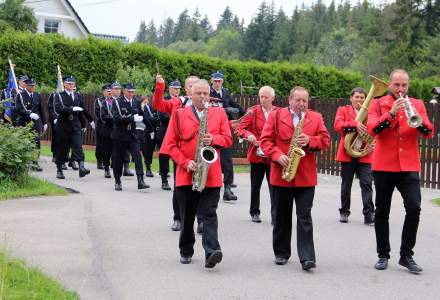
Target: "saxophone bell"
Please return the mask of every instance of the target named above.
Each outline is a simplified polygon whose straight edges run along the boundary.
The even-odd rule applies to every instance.
[[[205,163],[210,164],[214,163],[217,159],[218,157],[217,152],[213,147],[209,146],[203,146],[205,147],[201,148],[200,153],[201,158]]]

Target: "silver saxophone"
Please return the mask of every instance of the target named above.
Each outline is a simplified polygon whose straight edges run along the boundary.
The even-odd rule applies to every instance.
[[[213,147],[209,146],[204,146],[203,142],[203,138],[207,132],[208,120],[208,110],[209,104],[205,101],[204,109],[200,118],[200,123],[199,132],[196,151],[195,158],[196,165],[196,170],[193,174],[192,181],[193,182],[192,189],[193,191],[202,192],[205,187],[207,178],[209,165],[213,163],[217,160],[217,152]]]

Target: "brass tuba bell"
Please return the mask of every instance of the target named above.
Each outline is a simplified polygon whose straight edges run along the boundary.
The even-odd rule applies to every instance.
[[[374,142],[374,138],[369,135],[361,135],[357,132],[353,132],[347,134],[344,139],[344,147],[347,153],[352,157],[357,158],[365,156],[369,153],[367,146]],[[388,88],[387,83],[379,79],[374,76],[370,75],[372,82],[369,92],[361,108],[357,114],[355,120],[364,124],[366,124],[367,119],[368,115],[368,108],[372,99],[376,97],[381,96],[385,93]]]

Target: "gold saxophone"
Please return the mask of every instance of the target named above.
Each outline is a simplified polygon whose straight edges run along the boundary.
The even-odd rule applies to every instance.
[[[344,139],[344,147],[346,151],[351,157],[356,158],[365,156],[370,153],[370,151],[368,146],[374,143],[374,138],[367,134],[362,135],[356,131],[347,134]],[[376,97],[383,95],[387,89],[387,84],[383,81],[371,75],[370,75],[372,82],[369,92],[361,108],[357,114],[355,120],[364,124],[366,123],[368,115],[368,110],[371,100]]]
[[[305,151],[298,145],[296,141],[298,136],[302,133],[302,129],[305,117],[305,112],[301,112],[301,117],[299,122],[295,128],[291,141],[287,155],[290,160],[288,167],[283,167],[282,172],[282,179],[288,182],[292,181],[296,174],[299,163],[301,158],[305,156]]]
[[[208,111],[209,103],[205,102],[205,107],[201,116],[197,146],[195,157],[195,161],[197,166],[192,178],[192,190],[195,191],[202,192],[205,187],[207,178],[209,165],[217,160],[217,152],[213,147],[209,146],[204,146],[203,141],[203,136],[207,133],[208,119]]]

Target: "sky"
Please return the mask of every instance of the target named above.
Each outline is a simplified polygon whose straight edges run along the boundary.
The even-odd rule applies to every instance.
[[[196,8],[198,8],[202,16],[207,15],[212,25],[215,26],[226,6],[230,7],[233,13],[248,24],[252,18],[257,13],[257,9],[262,0],[241,0],[237,1],[225,0],[210,0],[206,1],[186,0],[157,0],[153,1],[149,0],[145,1],[135,0],[69,0],[91,33],[99,33],[121,35],[128,37],[130,41],[134,40],[141,21],[148,23],[153,20],[157,28],[162,24],[165,19],[171,17],[174,21],[185,8],[187,8],[191,16]],[[282,7],[286,13],[290,16],[296,6],[301,6],[303,2],[307,6],[311,6],[314,1],[300,0],[273,0],[277,9]],[[383,0],[373,0],[374,3],[383,3]],[[325,4],[329,4],[332,0],[324,0]],[[353,4],[359,0],[352,0]],[[339,0],[334,1],[339,4]]]

